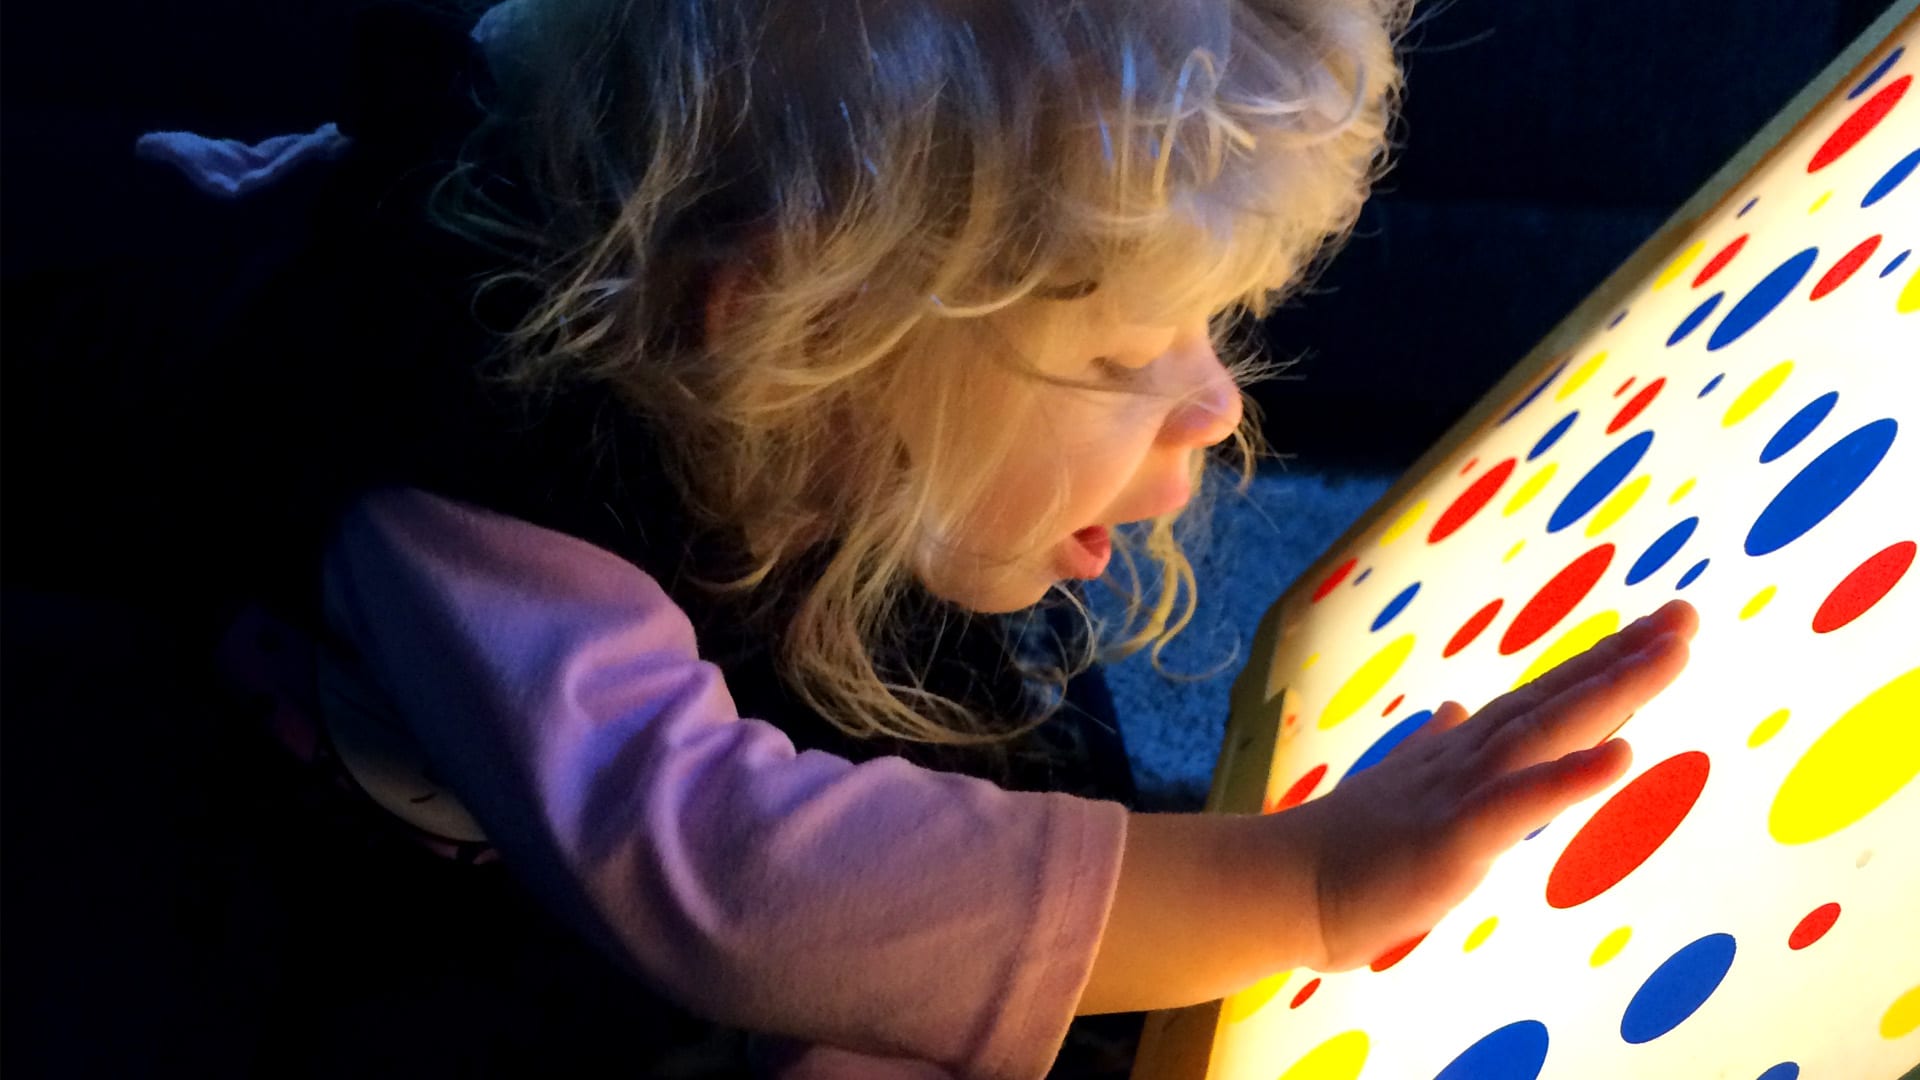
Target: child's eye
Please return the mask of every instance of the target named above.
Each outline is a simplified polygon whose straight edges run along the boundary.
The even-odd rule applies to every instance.
[[[1134,368],[1121,364],[1109,357],[1099,357],[1094,360],[1094,366],[1111,382],[1123,385],[1130,385],[1141,381],[1145,375],[1145,368]]]

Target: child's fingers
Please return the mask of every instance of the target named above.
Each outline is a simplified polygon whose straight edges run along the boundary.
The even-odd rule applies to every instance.
[[[1469,719],[1471,715],[1465,707],[1456,701],[1449,700],[1441,704],[1427,721],[1409,735],[1390,752],[1390,756],[1419,753],[1429,741],[1459,726]]]
[[[1606,788],[1625,773],[1633,757],[1627,742],[1617,739],[1502,775],[1474,794],[1463,836],[1474,853],[1491,856],[1510,847],[1572,805]]]
[[[1489,703],[1474,717],[1475,743],[1483,743],[1494,736],[1508,721],[1531,713],[1554,702],[1559,696],[1605,672],[1623,657],[1633,654],[1665,633],[1674,633],[1689,639],[1698,627],[1698,617],[1691,605],[1681,600],[1675,600],[1559,665],[1526,685]]]
[[[1597,745],[1618,729],[1625,719],[1672,682],[1688,661],[1688,645],[1678,634],[1663,634],[1641,651],[1616,657],[1607,667],[1566,688],[1550,700],[1523,716],[1510,719],[1476,751],[1484,774],[1497,776]]]

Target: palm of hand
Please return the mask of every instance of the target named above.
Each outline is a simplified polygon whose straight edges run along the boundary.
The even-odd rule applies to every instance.
[[[1322,953],[1307,966],[1334,972],[1357,967],[1430,929],[1479,884],[1496,857],[1568,806],[1601,790],[1624,774],[1632,756],[1624,741],[1608,739],[1636,709],[1674,680],[1687,661],[1687,643],[1699,623],[1691,605],[1677,600],[1470,716],[1462,705],[1447,701],[1430,721],[1373,767],[1348,778],[1326,796],[1282,813],[1307,831],[1315,851]]]

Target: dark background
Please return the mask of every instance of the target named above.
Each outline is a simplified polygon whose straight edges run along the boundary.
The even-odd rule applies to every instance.
[[[341,1073],[441,1075],[451,1058],[365,1060],[388,1013],[378,997],[349,1008],[326,1002],[327,983],[295,974],[358,948],[396,948],[365,929],[430,911],[437,882],[377,880],[397,854],[362,851],[305,816],[271,747],[238,728],[215,693],[209,645],[235,598],[216,564],[244,536],[213,543],[190,494],[219,467],[215,379],[197,353],[234,284],[299,242],[310,179],[233,204],[205,199],[169,170],[131,157],[138,133],[171,128],[255,140],[339,118],[356,3],[176,1],[139,4],[7,4],[0,34],[0,493],[0,722],[4,840],[4,1068],[19,1075],[283,1075],[299,1046],[318,1039]],[[1267,325],[1276,352],[1307,357],[1286,380],[1259,388],[1270,440],[1297,468],[1402,470],[1885,7],[1876,0],[1458,0],[1429,8],[1407,44],[1408,88],[1397,163],[1329,272]],[[587,1022],[586,990],[550,987],[538,1018],[488,989],[537,977],[502,967],[458,972],[459,935],[487,933],[475,916],[447,920],[448,945],[391,998],[438,1001],[460,1044],[485,1027],[569,1075],[552,1042]],[[342,866],[362,866],[361,887],[342,890]]]
[[[1546,4],[1458,0],[1426,8],[1405,46],[1408,88],[1395,166],[1363,213],[1353,237],[1312,290],[1294,298],[1266,326],[1275,353],[1304,359],[1284,379],[1256,388],[1272,444],[1304,468],[1403,469],[1617,265],[1812,76],[1885,7],[1879,0],[1559,0]],[[118,595],[154,588],[154,575],[126,558],[130,528],[146,550],[191,563],[197,541],[175,513],[207,449],[208,401],[224,380],[202,368],[197,348],[219,296],[297,241],[318,171],[237,203],[207,199],[162,165],[134,160],[130,147],[140,132],[175,128],[252,141],[341,119],[355,15],[369,4],[166,2],[131,5],[7,4],[0,71],[1,273],[4,277],[4,579]]]

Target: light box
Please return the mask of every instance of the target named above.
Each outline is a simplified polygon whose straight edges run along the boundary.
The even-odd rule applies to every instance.
[[[1920,1060],[1920,570],[1920,225],[1920,18],[1898,4],[1567,320],[1266,614],[1240,679],[1209,809],[1276,812],[1324,794],[1383,755],[1448,698],[1476,709],[1674,597],[1689,599],[1702,617],[1687,671],[1620,730],[1635,752],[1627,775],[1500,857],[1481,886],[1420,941],[1350,973],[1282,972],[1220,1003],[1152,1017],[1134,1075],[1270,1080],[1795,1077],[1893,1080]]]

